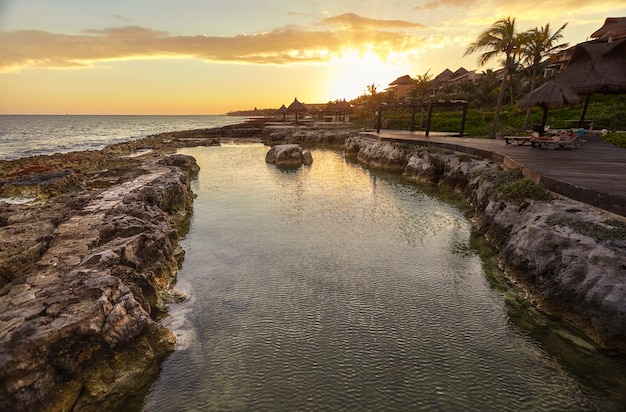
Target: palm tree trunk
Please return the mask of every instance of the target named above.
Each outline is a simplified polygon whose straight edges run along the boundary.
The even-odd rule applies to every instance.
[[[494,117],[490,133],[489,138],[494,139],[496,138],[496,134],[499,128],[499,117],[501,108],[503,101],[504,96],[506,87],[506,83],[508,75],[508,67],[509,66],[505,65],[502,82],[501,85],[495,110]]]
[[[532,71],[530,89],[531,93],[534,89],[535,82],[536,76],[538,70],[538,66],[539,65],[535,64]],[[531,107],[529,106],[527,109],[524,123],[523,128],[523,130],[527,130],[529,128],[530,118]]]

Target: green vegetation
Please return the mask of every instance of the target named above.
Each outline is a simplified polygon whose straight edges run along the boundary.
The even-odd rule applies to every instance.
[[[511,135],[527,136],[532,126],[541,123],[542,110],[537,107],[530,109],[519,109],[515,105],[521,98],[548,80],[540,74],[550,62],[549,57],[570,45],[560,42],[567,22],[553,32],[549,24],[520,33],[516,31],[514,18],[509,17],[497,21],[478,36],[466,51],[465,55],[479,52],[479,65],[498,58],[502,60],[503,76],[490,69],[483,72],[479,78],[452,84],[434,84],[435,79],[428,73],[415,76],[413,89],[404,101],[398,101],[392,88],[384,93],[378,93],[374,84],[367,87],[368,93],[350,102],[357,108],[356,116],[351,119],[360,127],[377,127],[376,111],[381,104],[424,103],[432,99],[441,100],[466,100],[469,106],[464,133],[474,137],[491,137]],[[626,131],[626,95],[609,95],[593,94],[590,98],[585,118],[593,121],[593,129],[598,130],[605,129],[609,131],[606,140],[621,147],[626,147],[626,136],[610,133],[616,131]],[[572,128],[574,121],[579,120],[583,109],[583,103],[548,112],[547,124],[554,128]],[[460,131],[461,112],[436,109],[431,120],[430,130],[448,132]],[[388,108],[383,111],[381,121],[384,129],[411,129],[411,108]],[[413,126],[414,130],[425,130],[426,116],[424,109],[418,110]],[[587,96],[580,96],[584,102]]]
[[[488,196],[494,200],[503,200],[515,203],[521,203],[527,199],[531,199],[539,201],[546,201],[550,200],[550,195],[542,186],[523,176],[521,170],[517,169],[488,168],[483,170],[475,171],[476,175],[483,181],[488,181],[494,184]]]
[[[496,196],[501,199],[513,202],[521,202],[528,198],[540,201],[545,201],[550,200],[550,196],[544,188],[527,178],[522,178],[500,186],[495,189]]]
[[[623,133],[614,133],[603,136],[603,140],[607,142],[611,143],[618,147],[625,148],[626,148],[626,133],[621,132]]]
[[[599,223],[583,221],[569,215],[559,214],[549,216],[546,220],[546,223],[550,225],[557,225],[570,227],[579,233],[599,240],[626,240],[626,223],[615,220],[609,220]]]
[[[586,118],[594,120],[593,130],[607,129],[609,131],[626,131],[626,95],[599,95],[592,95],[587,111]],[[524,136],[530,133],[523,127],[527,110],[506,104],[501,110],[499,119],[501,136],[512,135]],[[470,136],[483,138],[488,136],[493,119],[494,114],[493,110],[473,108],[470,102],[465,125],[465,133]],[[572,127],[571,121],[579,119],[583,108],[583,103],[558,109],[553,109],[548,112],[547,124],[554,128],[563,128]],[[460,127],[461,111],[433,111],[431,123],[431,131],[441,131],[458,132]],[[382,123],[389,119],[386,129],[410,129],[411,109],[407,108],[387,109],[383,111]],[[358,127],[374,127],[376,120],[374,112],[361,111],[361,115],[352,119]],[[626,133],[610,133],[603,139],[620,147],[626,147]],[[542,116],[542,110],[538,108],[533,108],[530,113],[530,125],[539,124]],[[415,118],[415,130],[425,130],[426,122],[426,112],[420,127],[420,114],[418,109]],[[447,97],[456,98],[465,98],[465,96],[456,95]]]

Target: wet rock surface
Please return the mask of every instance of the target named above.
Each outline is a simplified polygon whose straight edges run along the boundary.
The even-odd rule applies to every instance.
[[[27,198],[33,200],[25,203],[0,203],[0,410],[72,410],[109,409],[128,404],[128,399],[140,398],[157,375],[160,361],[175,347],[175,336],[157,322],[171,300],[182,296],[172,292],[178,268],[184,255],[178,244],[179,232],[190,215],[192,198],[189,182],[198,169],[194,158],[168,154],[176,149],[160,137],[109,147],[101,152],[81,152],[0,162],[0,197]]]

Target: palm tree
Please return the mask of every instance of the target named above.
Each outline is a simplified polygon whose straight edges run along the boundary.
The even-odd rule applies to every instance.
[[[557,44],[559,40],[563,37],[562,33],[568,23],[563,24],[554,34],[550,33],[550,25],[549,23],[542,27],[530,30],[520,35],[520,52],[522,56],[522,60],[531,70],[530,92],[535,89],[535,82],[541,62],[550,55],[561,49],[568,47],[568,43]],[[530,116],[530,107],[528,107],[524,124],[524,129],[528,128]]]
[[[417,75],[415,81],[415,88],[411,90],[411,96],[419,103],[423,103],[430,94],[431,92],[431,88],[433,83],[433,79],[428,70],[422,75]],[[423,121],[424,107],[420,104],[420,118],[419,127],[422,128],[423,126]]]
[[[377,87],[375,83],[370,84],[372,85],[367,85],[367,92],[371,94],[372,96],[376,95],[377,91]]]
[[[480,50],[485,50],[479,59],[479,65],[482,65],[502,54],[506,57],[503,66],[502,79],[492,126],[489,138],[495,138],[498,128],[499,116],[505,92],[507,79],[509,72],[509,68],[513,66],[515,53],[518,53],[518,39],[515,30],[515,19],[508,18],[496,21],[491,27],[480,34],[476,41],[470,44],[465,53],[464,57]]]

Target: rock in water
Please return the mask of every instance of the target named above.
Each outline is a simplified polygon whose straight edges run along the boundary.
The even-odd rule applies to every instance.
[[[311,165],[313,163],[313,159],[312,154],[310,150],[305,151],[302,156],[303,158],[303,164],[309,166],[307,165]]]
[[[265,159],[266,163],[273,164],[281,168],[297,168],[305,164],[312,164],[312,156],[309,150],[304,156],[300,145],[296,144],[287,144],[285,145],[277,145],[271,148],[268,152]]]

